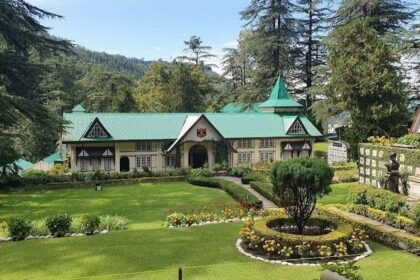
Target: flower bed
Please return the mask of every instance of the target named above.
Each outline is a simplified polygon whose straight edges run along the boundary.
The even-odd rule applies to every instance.
[[[367,217],[372,219],[389,225],[399,229],[402,229],[417,235],[420,235],[420,226],[416,225],[415,221],[407,217],[393,213],[387,212],[380,210],[372,208],[366,205],[350,205],[347,209],[351,212],[357,214]]]
[[[349,217],[346,213],[337,209],[330,207],[323,207],[318,207],[317,211],[321,212],[325,215],[335,220],[338,219],[343,222],[363,229],[369,234],[370,238],[378,241],[395,248],[399,248],[410,252],[414,254],[420,255],[420,237],[409,234],[404,232],[395,231],[386,231],[380,226],[375,225]]]
[[[14,218],[8,223],[1,223],[2,227],[2,231],[8,233],[8,237],[0,237],[0,242],[10,241],[14,241],[60,237],[81,236],[107,233],[113,231],[126,229],[128,220],[124,217],[120,216],[102,215],[104,216],[90,215],[86,215],[79,217],[72,217],[66,214],[56,214],[58,215],[49,216],[45,218],[31,221],[19,218]]]
[[[246,253],[252,255],[257,258],[276,261],[286,261],[294,263],[317,263],[332,260],[348,260],[352,258],[360,256],[368,251],[365,240],[368,237],[364,230],[359,229],[355,229],[350,225],[334,221],[333,222],[325,216],[317,215],[310,219],[309,226],[314,227],[323,228],[330,227],[327,233],[316,235],[300,235],[281,231],[270,228],[277,224],[286,225],[291,224],[288,217],[282,213],[277,216],[264,218],[259,220],[249,219],[240,232],[240,246]]]
[[[241,220],[245,218],[253,217],[259,213],[253,210],[254,209],[249,210],[245,208],[242,208],[237,205],[226,205],[220,213],[209,212],[204,211],[190,212],[173,212],[168,215],[165,222],[165,226],[170,227],[185,227],[210,224],[223,223],[236,222]]]

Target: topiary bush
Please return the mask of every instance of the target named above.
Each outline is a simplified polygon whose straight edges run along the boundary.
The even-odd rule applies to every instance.
[[[87,235],[92,235],[96,232],[95,231],[99,230],[100,222],[101,222],[99,216],[95,215],[84,215],[81,219],[81,228],[83,233]]]
[[[69,231],[72,220],[71,216],[67,214],[58,214],[56,215],[50,216],[46,218],[46,224],[51,234],[55,237],[61,237],[65,235],[67,233],[69,233]]]
[[[24,240],[27,236],[29,236],[31,229],[31,223],[28,221],[24,219],[18,218],[12,218],[8,225],[8,229],[9,235],[12,239],[14,241]]]
[[[272,181],[274,189],[274,193],[279,199],[281,204],[290,218],[294,221],[300,233],[302,233],[306,223],[314,210],[316,205],[317,198],[329,193],[332,190],[330,186],[334,173],[326,161],[320,159],[304,157],[285,161],[276,162],[272,170]]]

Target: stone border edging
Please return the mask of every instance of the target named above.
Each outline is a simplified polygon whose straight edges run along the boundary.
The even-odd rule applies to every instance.
[[[319,263],[293,263],[282,260],[273,260],[263,257],[254,255],[245,251],[241,246],[242,242],[242,238],[239,238],[236,243],[236,247],[240,253],[244,255],[253,259],[262,261],[274,264],[288,265],[291,266],[321,266],[321,264]],[[363,253],[350,260],[357,261],[366,257],[373,253],[372,252],[372,251],[368,245],[369,244],[365,244],[366,252]],[[341,261],[338,263],[347,263],[350,261]]]

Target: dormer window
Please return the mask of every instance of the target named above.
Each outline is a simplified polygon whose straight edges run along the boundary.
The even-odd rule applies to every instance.
[[[92,123],[85,134],[84,135],[85,138],[111,138],[111,136],[99,120],[97,117]]]
[[[107,137],[107,135],[100,125],[97,122],[92,128],[88,135],[88,138],[105,137]]]
[[[306,132],[303,126],[299,120],[296,120],[289,129],[288,134],[306,134]]]

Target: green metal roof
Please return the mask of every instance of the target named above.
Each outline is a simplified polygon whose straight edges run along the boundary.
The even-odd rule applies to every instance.
[[[241,112],[245,113],[258,112],[262,112],[262,109],[258,106],[262,103],[257,103],[246,106],[245,104],[241,103],[230,103],[226,105],[220,110],[220,112],[225,113],[241,113]]]
[[[33,163],[32,163],[28,161],[23,159],[18,159],[20,160],[17,160],[13,163],[16,164],[19,168],[21,170],[25,170],[33,166]]]
[[[76,105],[72,110],[72,112],[76,113],[77,112],[84,112],[87,110],[79,104],[80,105]]]
[[[260,104],[259,103],[259,107],[270,107],[279,108],[283,107],[290,108],[300,108],[304,106],[290,97],[287,91],[284,80],[279,76],[271,93],[268,100]]]
[[[47,157],[42,160],[43,161],[49,164],[53,164],[57,161],[61,161],[65,159],[66,153],[65,149],[57,151],[56,152]]]
[[[156,140],[171,140],[177,138],[187,116],[200,115],[203,113],[64,113],[64,119],[70,122],[67,133],[63,135],[63,142],[69,142],[82,141],[87,142],[92,141],[96,142],[101,141]],[[298,117],[297,113],[293,114],[261,113],[204,113],[206,117],[217,129],[226,138],[252,138],[275,137],[294,137],[286,134],[287,129],[284,122],[289,123]],[[97,117],[112,137],[111,139],[92,139],[84,138],[87,129]],[[298,115],[308,132],[308,137],[318,137],[322,135],[311,122],[304,115]]]

